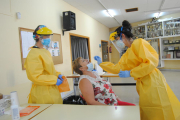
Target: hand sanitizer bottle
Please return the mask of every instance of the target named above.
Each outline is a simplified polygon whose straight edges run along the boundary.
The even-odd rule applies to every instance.
[[[16,100],[17,96],[16,97],[17,93],[16,91],[13,92],[11,92],[11,110],[12,116],[12,120],[20,120],[19,107],[19,105],[18,105]]]

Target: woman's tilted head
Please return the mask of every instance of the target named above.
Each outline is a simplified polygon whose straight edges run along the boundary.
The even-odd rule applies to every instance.
[[[73,70],[77,73],[81,75],[82,75],[84,71],[88,71],[88,64],[90,64],[90,63],[88,59],[84,59],[80,57],[78,58],[75,60],[74,59],[73,66]]]

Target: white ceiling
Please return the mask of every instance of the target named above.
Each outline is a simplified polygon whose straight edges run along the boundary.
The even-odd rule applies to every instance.
[[[63,0],[66,2],[70,4],[86,14],[90,16],[98,21],[103,24],[110,28],[120,26],[123,20],[127,20],[131,23],[140,21],[152,18],[153,17],[155,17],[155,12],[150,12],[153,11],[157,11],[159,10],[161,5],[163,5],[161,8],[161,10],[171,9],[176,8],[180,8],[180,0],[101,0],[101,1],[105,7],[109,10],[113,10],[114,11],[116,15],[114,17],[115,19],[112,18],[103,13],[104,10],[105,12],[105,8],[100,4],[98,0]],[[126,14],[125,9],[133,8],[137,7],[138,7],[139,11],[135,12],[127,13]],[[174,10],[162,13],[163,16],[166,15],[178,12],[180,12],[180,9],[176,10]],[[162,4],[162,1],[164,1],[164,4]]]

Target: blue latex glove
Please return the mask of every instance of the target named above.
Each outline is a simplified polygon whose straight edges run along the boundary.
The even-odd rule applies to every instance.
[[[101,62],[102,64],[102,61],[100,57],[98,56],[94,56],[94,59],[98,62],[98,66]]]
[[[62,75],[60,74],[59,73],[58,78],[63,81]]]
[[[57,79],[57,81],[56,85],[59,86],[61,84],[62,84],[63,81],[59,79]]]
[[[130,71],[121,71],[120,70],[119,77],[123,78],[132,77],[130,75]]]

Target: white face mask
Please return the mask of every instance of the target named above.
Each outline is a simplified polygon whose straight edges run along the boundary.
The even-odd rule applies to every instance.
[[[94,64],[90,63],[87,65],[88,69],[87,71],[92,71],[93,69],[93,65]]]
[[[117,40],[116,43],[117,46],[122,49],[123,47],[124,49],[125,45],[122,40]]]

